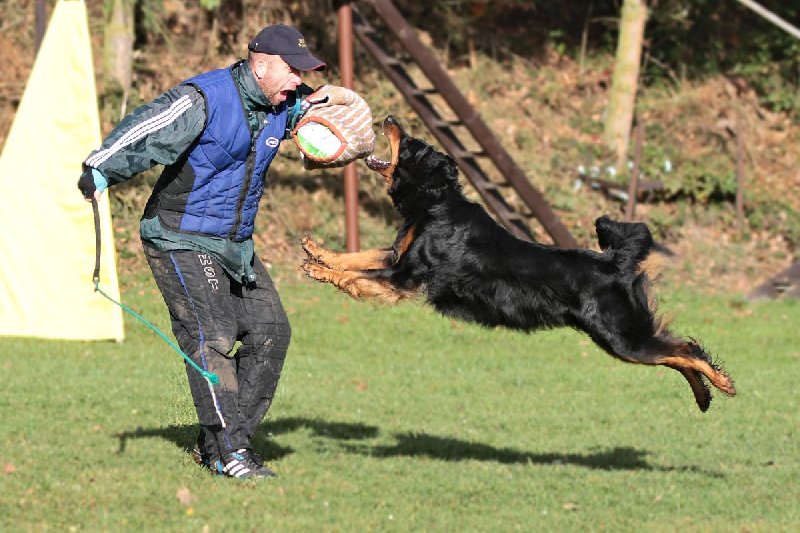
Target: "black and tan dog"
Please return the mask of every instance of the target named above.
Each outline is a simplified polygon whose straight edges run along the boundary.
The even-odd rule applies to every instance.
[[[655,246],[650,232],[645,224],[616,222],[606,217],[597,218],[596,227],[601,253],[583,249],[564,249],[520,240],[496,223],[481,206],[464,198],[454,160],[421,140],[408,136],[390,115],[382,127],[391,144],[391,159],[388,163],[371,156],[365,163],[385,177],[392,202],[404,220],[392,248],[341,254],[324,249],[307,236],[301,241],[308,257],[302,268],[311,278],[333,284],[355,298],[377,297],[393,303],[424,291],[431,306],[447,316],[488,326],[500,326],[527,331],[543,328],[569,326],[587,333],[596,344],[615,357],[627,362],[670,367],[680,372],[688,382],[702,411],[707,411],[712,397],[704,378],[727,395],[736,395],[732,379],[713,361],[696,340],[675,337],[656,315],[654,299],[650,297],[646,260]]]

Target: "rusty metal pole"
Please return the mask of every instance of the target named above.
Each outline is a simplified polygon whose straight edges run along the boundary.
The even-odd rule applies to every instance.
[[[36,0],[35,7],[35,52],[38,52],[46,30],[47,24],[47,8],[45,0]]]
[[[352,19],[352,9],[349,1],[342,1],[337,8],[338,20],[339,60],[342,86],[353,90],[353,42]],[[344,169],[345,224],[346,251],[351,252],[359,251],[358,200],[358,179],[356,163],[354,162],[347,165]]]

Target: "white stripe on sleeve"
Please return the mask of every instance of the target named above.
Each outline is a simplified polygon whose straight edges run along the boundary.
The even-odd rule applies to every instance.
[[[156,131],[165,127],[173,122],[192,106],[191,100],[188,95],[184,95],[173,103],[167,110],[139,124],[126,133],[116,141],[107,149],[99,151],[85,161],[86,166],[97,167],[125,147]]]

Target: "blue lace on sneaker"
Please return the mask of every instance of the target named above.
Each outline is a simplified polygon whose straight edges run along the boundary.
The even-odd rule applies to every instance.
[[[253,457],[251,452],[246,449],[240,449],[226,454],[223,459],[218,459],[215,464],[217,474],[238,479],[249,479],[273,477],[278,477],[275,473],[257,462]]]

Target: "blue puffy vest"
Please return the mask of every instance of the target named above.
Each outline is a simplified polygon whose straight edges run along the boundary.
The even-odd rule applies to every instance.
[[[284,136],[288,113],[284,102],[268,115],[268,122],[253,141],[236,83],[229,69],[219,69],[202,74],[183,82],[195,86],[204,94],[207,115],[205,128],[189,154],[187,164],[193,176],[187,176],[185,165],[178,179],[187,186],[182,195],[185,205],[171,213],[160,212],[162,220],[175,227],[170,221],[179,218],[177,230],[210,235],[242,241],[252,237],[256,215],[265,184],[266,172]]]

